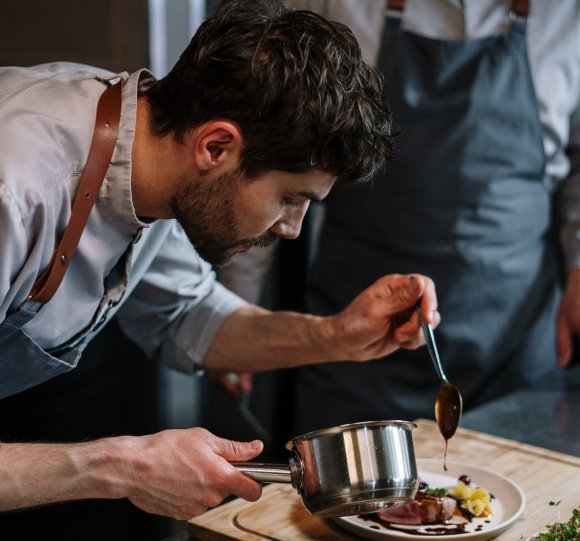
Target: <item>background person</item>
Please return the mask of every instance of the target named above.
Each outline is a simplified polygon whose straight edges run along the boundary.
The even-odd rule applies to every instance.
[[[530,15],[526,16],[526,2],[454,0],[391,2],[404,5],[403,11],[387,11],[383,0],[321,2],[314,0],[293,3],[325,14],[332,19],[347,21],[360,41],[367,59],[377,65],[385,77],[385,97],[393,109],[399,156],[376,182],[350,190],[337,189],[325,203],[325,218],[308,284],[307,310],[326,315],[346,305],[358,290],[383,273],[406,272],[412,268],[432,276],[437,286],[442,323],[435,334],[447,376],[461,389],[467,410],[523,385],[541,381],[570,360],[573,335],[580,330],[580,97],[580,2],[532,1]],[[350,363],[301,368],[296,371],[294,432],[298,433],[339,423],[382,418],[433,418],[433,407],[439,384],[433,370],[425,377],[416,377],[431,365],[426,351],[402,352],[362,368]],[[565,254],[564,270],[560,265],[558,239]],[[565,273],[564,297],[560,298],[560,277]],[[555,193],[560,192],[554,212]]]

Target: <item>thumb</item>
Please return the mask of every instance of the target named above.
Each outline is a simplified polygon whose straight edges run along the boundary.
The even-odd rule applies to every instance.
[[[414,275],[402,277],[402,284],[398,284],[398,287],[389,287],[391,293],[388,300],[389,308],[392,313],[395,313],[410,309],[416,305],[422,297],[425,287],[425,285],[420,277]]]
[[[263,442],[259,440],[255,440],[250,442],[241,442],[219,438],[217,438],[215,444],[215,452],[228,461],[232,462],[243,461],[247,461],[252,459],[259,455],[263,450]]]

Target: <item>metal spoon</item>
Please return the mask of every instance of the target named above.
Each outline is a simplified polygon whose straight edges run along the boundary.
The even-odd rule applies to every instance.
[[[462,397],[456,386],[449,382],[442,367],[432,327],[422,319],[420,308],[417,308],[418,317],[426,340],[426,344],[435,368],[437,374],[442,384],[437,397],[435,405],[435,416],[440,432],[446,441],[453,436],[459,423],[462,412]]]

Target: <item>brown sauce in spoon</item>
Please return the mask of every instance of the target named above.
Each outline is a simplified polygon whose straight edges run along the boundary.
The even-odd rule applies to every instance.
[[[448,441],[454,434],[458,426],[462,411],[462,398],[457,388],[449,382],[442,383],[442,385],[438,394],[435,405],[435,417],[440,431],[445,441],[444,464],[444,470],[447,471],[446,461],[448,445]]]

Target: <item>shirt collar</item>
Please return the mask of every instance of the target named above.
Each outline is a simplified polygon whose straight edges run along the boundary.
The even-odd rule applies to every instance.
[[[132,200],[131,181],[132,164],[131,159],[131,151],[135,135],[137,104],[138,93],[144,91],[155,81],[155,77],[147,69],[141,69],[129,75],[125,73],[121,75],[125,81],[123,89],[122,102],[122,110],[117,140],[111,163],[104,180],[101,192],[101,198],[104,203],[103,213],[107,219],[126,230],[133,233],[139,229],[151,225],[136,216]]]

